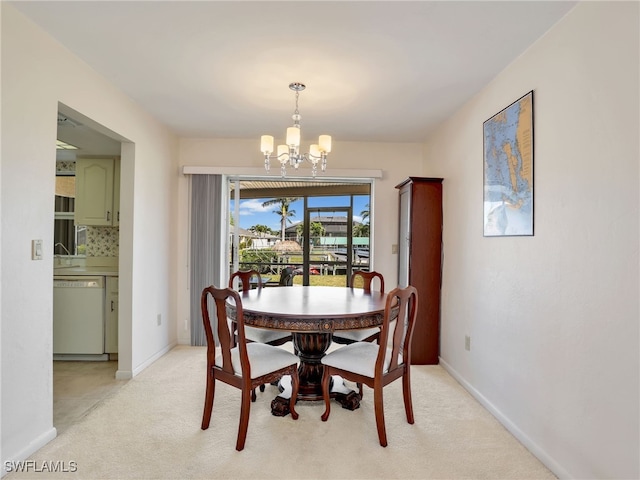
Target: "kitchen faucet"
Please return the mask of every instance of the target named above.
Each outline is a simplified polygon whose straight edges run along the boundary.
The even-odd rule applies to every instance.
[[[71,254],[65,246],[64,244],[59,242],[54,245],[54,251],[56,246],[57,247],[60,246],[65,251],[68,256],[71,256]]]
[[[60,247],[65,251],[68,257],[72,257],[72,255],[63,243],[55,243],[54,246],[54,256],[56,260],[55,265],[61,265],[62,263],[61,255],[56,255],[55,252],[55,248],[59,246]],[[71,265],[72,258],[67,258],[65,261],[66,265]]]

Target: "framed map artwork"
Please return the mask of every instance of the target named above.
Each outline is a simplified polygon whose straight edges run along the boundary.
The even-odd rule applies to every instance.
[[[533,236],[533,90],[484,122],[483,127],[484,171],[484,236]]]

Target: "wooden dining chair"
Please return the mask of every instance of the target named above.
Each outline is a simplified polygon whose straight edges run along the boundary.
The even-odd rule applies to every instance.
[[[201,310],[207,342],[207,372],[205,401],[201,427],[203,431],[210,427],[216,380],[241,389],[241,408],[236,450],[243,450],[245,443],[249,418],[252,391],[258,386],[278,379],[285,375],[291,375],[292,383],[292,392],[289,402],[289,410],[295,421],[298,417],[295,407],[299,384],[297,356],[281,348],[256,342],[246,342],[245,330],[241,296],[231,288],[218,289],[214,285],[204,289],[201,296]],[[235,302],[238,343],[234,346],[234,333],[230,327],[226,311],[226,304],[229,297]],[[220,347],[220,354],[216,355],[216,346],[213,331],[215,327]],[[215,314],[212,319],[209,310],[210,296],[215,306]]]
[[[290,332],[276,330],[274,329],[265,329],[248,326],[245,326],[245,337],[247,342],[256,342],[274,346],[279,346],[284,344],[289,341],[292,341],[292,336]],[[260,273],[254,269],[248,270],[238,270],[231,275],[229,280],[228,287],[233,288],[234,280],[238,277],[238,289],[245,293],[252,289],[252,283],[252,279],[256,279],[253,283],[255,283],[257,289],[261,289],[264,285]],[[254,389],[251,397],[252,401],[256,401],[257,397]],[[260,384],[259,388],[261,392],[265,392],[265,384]],[[234,323],[234,331],[237,330]]]
[[[294,269],[291,267],[286,267],[281,271],[281,275],[279,281],[279,286],[291,286],[293,285],[293,281],[295,274]]]
[[[334,332],[333,337],[333,341],[338,344],[348,345],[360,341],[372,342],[378,340],[380,330],[377,326],[373,328],[338,331]],[[384,276],[378,272],[374,271],[369,272],[360,270],[353,271],[350,281],[350,287],[355,288],[356,284],[362,283],[362,288],[367,292],[372,292],[372,286],[377,278],[379,286],[379,292],[384,293]]]
[[[285,332],[272,329],[265,329],[248,326],[245,326],[245,334],[247,341],[263,343],[275,346],[282,345],[289,341],[292,341],[292,336],[290,332]],[[230,277],[228,287],[233,289],[234,279],[239,278],[238,290],[245,293],[251,289],[252,279],[256,279],[254,283],[258,289],[263,288],[264,284],[258,271],[251,269],[249,270],[239,270],[233,273]]]
[[[347,380],[367,385],[374,390],[374,408],[380,446],[387,447],[387,441],[383,405],[383,387],[399,378],[403,380],[403,394],[406,417],[409,424],[414,423],[410,384],[411,342],[418,306],[418,295],[415,287],[409,285],[405,288],[396,288],[388,294],[385,307],[384,317],[378,344],[367,342],[358,342],[345,346],[325,355],[321,361],[324,367],[322,382],[323,397],[325,404],[325,411],[320,418],[326,422],[330,413],[330,401],[329,382],[332,375],[338,375]]]

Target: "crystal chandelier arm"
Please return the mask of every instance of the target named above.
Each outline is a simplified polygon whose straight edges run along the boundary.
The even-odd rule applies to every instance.
[[[278,145],[277,150],[277,158],[281,163],[285,163],[289,161],[289,147],[286,145]]]

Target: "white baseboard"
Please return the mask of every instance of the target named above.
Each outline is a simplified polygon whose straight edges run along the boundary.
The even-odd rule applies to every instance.
[[[56,361],[101,361],[99,362],[109,361],[109,354],[53,354],[53,360]]]
[[[115,375],[115,379],[118,380],[127,380],[132,379],[133,375],[132,371],[118,370],[117,370]]]
[[[149,358],[133,370],[133,376],[137,375],[153,363],[158,359],[167,353],[177,345],[177,342],[173,342],[168,345]]]
[[[2,457],[2,467],[0,470],[0,478],[4,476],[17,468],[17,464],[26,460],[30,456],[51,441],[57,437],[57,431],[55,427],[51,427],[51,428],[36,438],[23,448],[17,452],[9,455],[9,458]]]
[[[128,380],[132,378],[141,372],[158,359],[167,353],[178,344],[174,342],[167,346],[162,349],[144,362],[132,371],[126,370],[117,370],[115,376],[116,380]]]
[[[486,409],[519,441],[537,458],[560,479],[569,479],[573,478],[551,455],[534,442],[494,405],[468,382],[450,365],[440,357],[439,362],[442,367]]]

